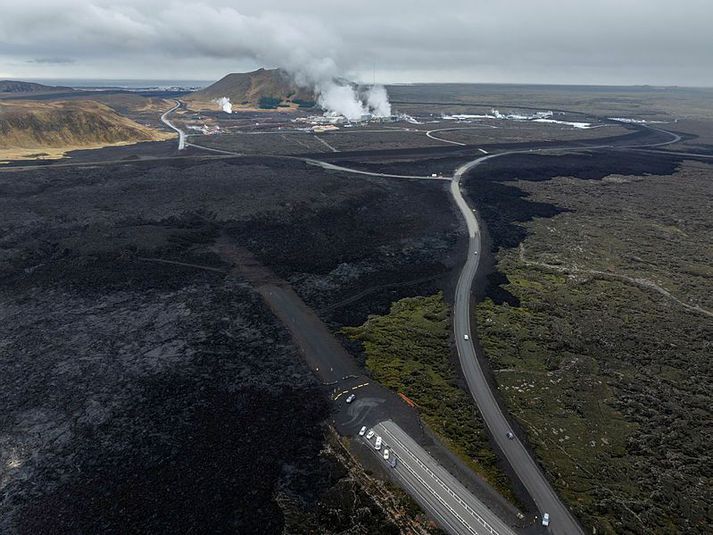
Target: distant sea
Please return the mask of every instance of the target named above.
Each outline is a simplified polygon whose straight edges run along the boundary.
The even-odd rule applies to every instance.
[[[197,80],[162,80],[140,79],[51,79],[39,78],[37,79],[25,79],[28,81],[47,85],[68,87],[86,89],[118,89],[135,91],[181,89],[198,89],[206,87],[215,81]]]

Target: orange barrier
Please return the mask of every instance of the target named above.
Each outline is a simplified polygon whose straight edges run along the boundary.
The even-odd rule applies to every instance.
[[[415,402],[414,402],[404,394],[400,392],[398,394],[411,408],[416,407],[416,406]]]

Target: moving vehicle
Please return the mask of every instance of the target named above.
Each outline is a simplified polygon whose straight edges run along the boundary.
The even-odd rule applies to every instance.
[[[349,404],[353,402],[356,397],[356,395],[354,394],[350,394],[346,399],[346,403]]]
[[[464,340],[467,340],[465,341],[469,340],[469,335],[467,334],[464,335]]]
[[[511,432],[507,432],[506,435],[508,439],[513,440],[514,438],[514,434]]]
[[[364,436],[364,435],[366,432],[367,427],[365,426],[363,426],[360,430],[358,434],[360,435],[358,436]]]
[[[374,446],[376,450],[380,450],[382,446],[382,438],[379,436],[377,436],[376,439],[375,446]]]
[[[366,436],[366,439],[370,440],[374,435],[375,433],[373,429],[371,431],[370,429]]]
[[[385,448],[383,452],[383,458],[388,461],[390,456],[390,452],[388,448]]]
[[[548,526],[550,522],[550,518],[549,513],[544,513],[543,517],[542,518],[542,522],[541,522],[543,526]]]

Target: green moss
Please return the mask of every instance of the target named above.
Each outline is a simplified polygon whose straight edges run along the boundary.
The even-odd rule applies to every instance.
[[[265,96],[259,99],[258,104],[259,108],[264,109],[276,109],[282,101],[281,98]]]
[[[514,501],[507,477],[498,469],[494,452],[490,449],[483,422],[469,394],[458,386],[458,378],[451,357],[449,309],[441,293],[432,296],[403,299],[392,304],[389,314],[382,316],[371,316],[362,326],[342,328],[343,332],[352,339],[361,341],[366,355],[366,365],[374,379],[394,390],[403,393],[416,403],[421,416],[431,429],[440,436],[446,445],[462,457],[469,465],[503,493]]]
[[[553,277],[513,262],[503,254],[509,282],[506,288],[522,302],[522,308],[497,305],[488,298],[478,305],[475,312],[481,344],[493,365],[498,386],[512,414],[518,419],[560,494],[572,504],[588,525],[595,525],[602,532],[613,532],[602,504],[620,496],[635,496],[638,492],[632,474],[631,458],[626,456],[632,438],[638,426],[627,421],[617,409],[616,391],[611,386],[611,371],[602,370],[599,347],[595,352],[588,334],[602,315],[600,310],[592,310],[592,303],[608,299],[608,306],[620,310],[627,310],[621,305],[623,288],[613,281],[590,281],[586,284],[569,281],[561,276]],[[602,482],[607,482],[609,490],[603,491]],[[623,367],[618,374],[631,373]],[[628,318],[624,314],[620,322],[626,323]]]

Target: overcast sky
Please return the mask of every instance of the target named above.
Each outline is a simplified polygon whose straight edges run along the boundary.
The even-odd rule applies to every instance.
[[[371,81],[374,67],[377,82],[503,82],[684,85],[713,86],[713,0],[366,0],[352,1],[330,0],[209,0],[190,2],[147,0],[0,0],[0,78],[131,78],[189,80],[214,80],[229,72],[246,71],[261,66],[283,66],[298,72],[305,63],[312,69],[338,72],[363,81]]]

